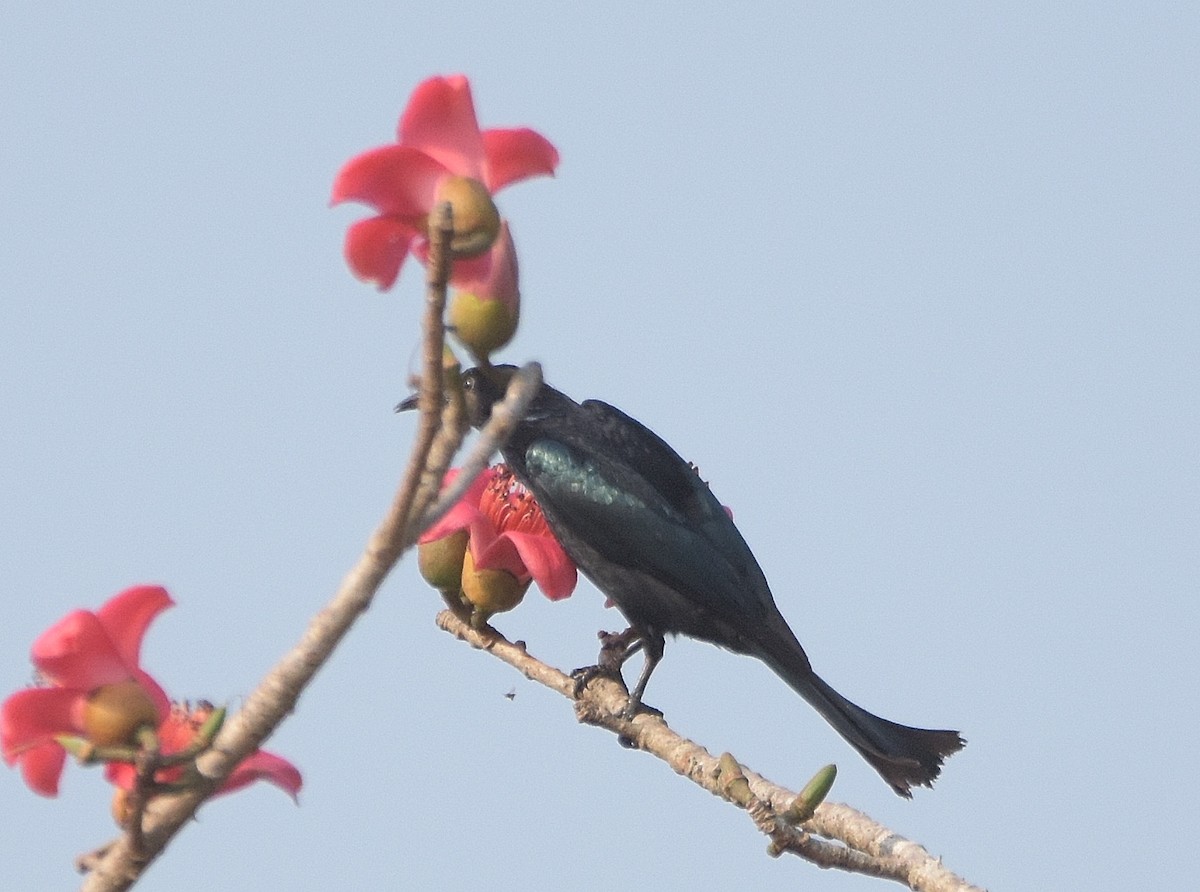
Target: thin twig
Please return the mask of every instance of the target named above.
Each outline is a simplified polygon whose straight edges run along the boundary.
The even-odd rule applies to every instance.
[[[394,501],[357,562],[343,580],[331,601],[313,618],[298,644],[282,657],[247,698],[243,708],[226,722],[210,749],[197,759],[197,785],[180,794],[155,796],[149,803],[139,833],[125,835],[80,862],[91,870],[81,887],[86,892],[116,892],[130,888],[238,763],[261,745],[293,709],[300,695],[360,615],[368,609],[376,592],[407,545],[423,531],[423,526],[410,527],[410,517],[425,510],[438,493],[444,467],[459,442],[442,441],[437,455],[431,458],[442,421],[443,310],[445,305],[448,214],[447,208],[432,227],[424,337],[425,375],[422,382],[421,415],[417,443]],[[523,412],[536,387],[524,387],[506,399],[503,412],[483,429],[476,451],[498,449],[513,425],[504,412]],[[525,380],[540,380],[540,370],[535,370]],[[131,843],[140,834],[140,852]]]
[[[781,818],[798,794],[776,784],[742,766],[738,766],[749,787],[749,795],[731,796],[729,778],[721,779],[720,760],[698,744],[673,732],[661,717],[643,711],[629,721],[621,715],[629,697],[622,684],[602,675],[593,678],[576,699],[576,680],[530,655],[524,643],[511,643],[491,629],[478,630],[449,610],[437,615],[438,626],[458,638],[516,668],[527,677],[574,701],[578,721],[612,731],[624,746],[639,749],[658,757],[683,777],[746,810],[757,827],[772,840],[768,850],[773,856],[789,851],[818,865],[898,881],[916,892],[984,892],[956,875],[920,845],[904,838],[848,806],[827,802],[818,806],[813,817],[796,828]]]
[[[408,465],[395,502],[394,515],[406,523],[412,516],[418,516],[440,488],[441,475],[434,477],[427,465],[427,460],[441,426],[443,405],[444,313],[451,261],[450,241],[453,235],[453,221],[450,204],[444,201],[435,207],[429,222],[430,241],[427,269],[425,311],[423,322],[423,366],[419,396],[419,414],[418,429]],[[405,537],[401,534],[388,543],[398,553],[405,545]]]
[[[492,407],[489,424],[460,466],[460,473],[451,486],[447,487],[421,518],[419,526],[421,530],[427,529],[448,512],[467,490],[474,479],[483,469],[495,453],[508,439],[513,429],[524,417],[529,405],[542,383],[542,372],[540,364],[532,362],[520,368],[511,378],[503,401]]]

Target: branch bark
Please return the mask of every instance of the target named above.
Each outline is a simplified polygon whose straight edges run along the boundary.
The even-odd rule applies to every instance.
[[[795,827],[782,817],[798,794],[738,764],[741,774],[749,784],[750,796],[732,796],[728,771],[722,771],[721,761],[702,746],[672,731],[662,717],[642,711],[630,721],[620,715],[627,701],[627,691],[617,680],[599,675],[576,695],[575,679],[531,656],[523,642],[509,642],[493,629],[474,630],[465,619],[448,610],[437,615],[437,625],[455,637],[511,665],[527,677],[573,701],[577,721],[612,731],[623,746],[642,750],[662,760],[677,773],[706,790],[744,809],[759,830],[771,839],[767,850],[773,857],[788,851],[826,869],[830,867],[900,882],[916,892],[985,892],[949,870],[922,846],[899,835],[849,806],[826,802],[818,806],[812,818]]]

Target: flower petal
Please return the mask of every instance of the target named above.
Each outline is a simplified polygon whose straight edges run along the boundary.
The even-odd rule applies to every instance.
[[[105,764],[104,773],[106,781],[127,791],[132,791],[136,785],[137,771],[132,763],[118,762],[109,762]],[[172,771],[173,776],[169,779],[164,776],[166,772],[161,772],[155,777],[165,782],[176,779],[181,771],[175,767]]]
[[[298,769],[286,759],[266,751],[255,751],[237,765],[218,790],[218,795],[233,792],[261,779],[274,784],[295,798],[302,785],[302,777]],[[181,714],[177,707],[159,727],[159,738],[163,753],[170,754],[184,750],[194,742],[197,728],[191,724],[192,718],[185,712]],[[122,762],[108,762],[105,767],[105,777],[112,784],[126,790],[132,790],[138,780],[135,765]],[[160,783],[173,783],[183,776],[183,767],[176,766],[158,771],[154,778]]]
[[[501,538],[508,538],[520,556],[522,562],[545,595],[552,600],[564,599],[572,593],[577,583],[577,569],[554,538],[546,535],[517,532],[505,532]]]
[[[420,543],[425,543],[435,541],[462,529],[468,529],[483,516],[477,508],[483,493],[494,474],[494,469],[490,467],[482,471],[451,510],[418,538]],[[444,474],[442,489],[446,489],[457,477],[461,470],[453,467]]]
[[[559,154],[555,147],[542,135],[529,128],[512,129],[491,129],[483,132],[482,138],[485,157],[484,182],[490,192],[494,193],[514,182],[540,175],[553,176],[559,163]]]
[[[80,691],[57,688],[30,688],[11,695],[0,707],[0,740],[4,762],[10,765],[20,763],[23,776],[31,789],[43,796],[57,796],[59,779],[65,762],[65,750],[52,739],[55,734],[72,734],[80,731],[76,721],[83,696]]]
[[[381,291],[386,290],[394,284],[399,275],[401,267],[413,244],[420,237],[414,228],[392,217],[375,217],[358,221],[347,230],[344,246],[344,253],[347,263],[356,277],[373,284]]]
[[[65,763],[66,751],[56,743],[48,742],[24,752],[21,757],[21,771],[26,783],[34,792],[47,797],[53,797],[58,794],[59,784]]]
[[[463,282],[475,282],[488,279],[494,257],[491,249],[475,257],[455,258],[451,266],[450,283],[461,288]],[[411,249],[413,254],[422,265],[428,265],[429,257],[429,244],[427,239],[422,238],[413,244]]]
[[[3,748],[3,758],[11,766],[26,749],[58,734],[77,734],[82,730],[79,721],[79,705],[87,696],[81,690],[58,688],[28,688],[12,694],[0,707],[0,742]]]
[[[167,716],[170,710],[170,701],[165,692],[155,679],[139,668],[132,676],[150,696],[153,702],[160,721]]]
[[[479,259],[487,262],[470,264],[459,261],[455,262],[450,281],[459,289],[474,295],[478,298],[500,300],[514,315],[519,310],[519,281],[516,251],[507,222],[502,220],[500,233],[490,251]]]
[[[220,794],[230,793],[240,789],[258,780],[264,780],[275,785],[289,794],[294,800],[302,787],[302,776],[298,769],[288,760],[269,752],[260,750],[252,753],[237,765],[219,789]]]
[[[66,616],[41,635],[32,646],[32,660],[43,677],[55,686],[80,689],[86,692],[105,684],[129,680],[137,669],[126,662],[123,651],[118,647],[97,615],[88,611],[76,610]]]
[[[145,633],[149,625],[158,614],[175,605],[165,589],[160,586],[135,586],[120,592],[103,605],[96,614],[126,665],[132,668],[140,665],[140,648]]]
[[[335,176],[331,198],[331,205],[353,200],[369,205],[382,214],[416,218],[428,214],[433,207],[438,183],[448,175],[447,168],[428,154],[410,146],[392,144],[369,150],[347,161]]]
[[[100,686],[134,679],[140,683],[151,697],[160,716],[165,716],[169,706],[166,696],[155,680],[139,667],[140,646],[150,622],[161,612],[174,604],[164,588],[156,586],[138,586],[126,590],[113,597],[95,613],[82,610],[73,611],[41,635],[32,646],[32,660],[42,676],[55,686],[89,692]]]
[[[531,575],[510,535],[506,533],[497,536],[493,530],[490,536],[482,535],[477,539],[473,534],[470,543],[470,550],[476,570],[505,570],[521,582],[529,581]],[[489,521],[488,528],[491,529]]]
[[[401,144],[423,151],[454,173],[483,180],[484,147],[467,78],[460,74],[448,77],[435,76],[423,82],[415,89],[399,122],[398,139]]]

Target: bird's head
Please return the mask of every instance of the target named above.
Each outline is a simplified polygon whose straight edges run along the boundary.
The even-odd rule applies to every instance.
[[[468,369],[462,373],[461,378],[468,418],[472,426],[478,429],[484,426],[490,418],[493,405],[504,398],[511,378],[518,370],[516,366],[504,364],[495,366],[475,367]]]
[[[502,400],[513,375],[517,370],[516,366],[506,364],[483,367],[473,367],[461,373],[461,380],[468,417],[472,427],[481,428],[489,420],[493,405]],[[419,394],[414,394],[395,406],[397,412],[417,409],[419,402]]]

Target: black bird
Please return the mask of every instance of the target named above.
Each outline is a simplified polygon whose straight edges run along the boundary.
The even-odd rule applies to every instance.
[[[814,673],[804,650],[776,606],[762,570],[728,514],[695,469],[650,429],[611,405],[593,399],[578,403],[544,383],[501,453],[505,461],[536,498],[565,552],[628,619],[632,641],[621,659],[640,648],[646,657],[643,672],[631,695],[627,715],[636,712],[648,679],[663,654],[666,634],[682,634],[760,659],[810,703],[882,776],[898,794],[909,798],[912,784],[931,786],[945,759],[965,745],[957,731],[917,729],[882,719],[848,701]],[[472,425],[481,427],[503,394],[514,367],[471,368],[462,375]]]

